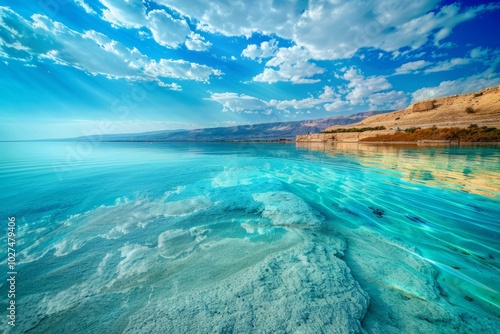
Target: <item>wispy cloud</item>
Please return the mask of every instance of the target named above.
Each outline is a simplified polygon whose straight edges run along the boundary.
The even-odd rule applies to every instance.
[[[395,69],[395,74],[402,74],[413,73],[432,64],[432,63],[425,60],[417,60],[419,61],[414,61],[406,63]]]
[[[104,34],[91,30],[82,34],[69,28],[42,15],[36,14],[32,16],[31,21],[25,19],[6,7],[0,7],[0,12],[3,18],[0,22],[0,27],[6,28],[5,20],[9,20],[9,28],[16,36],[16,40],[9,43],[12,37],[4,34],[0,35],[5,42],[0,45],[0,51],[4,58],[28,61],[36,60],[41,61],[50,61],[57,64],[76,68],[92,75],[103,75],[111,79],[158,81],[165,79],[173,79],[203,81],[207,81],[213,76],[221,75],[223,73],[208,66],[182,60],[164,59],[153,60],[135,48],[130,49],[119,42],[111,39]],[[176,89],[180,86],[168,86]]]
[[[455,80],[442,81],[439,85],[430,87],[421,88],[412,93],[412,98],[413,102],[444,96],[458,94],[462,94],[474,92],[490,86],[500,85],[500,75],[486,71],[482,73]]]
[[[77,5],[84,9],[87,14],[93,14],[93,15],[97,14],[95,10],[91,7],[83,0],[74,0]]]

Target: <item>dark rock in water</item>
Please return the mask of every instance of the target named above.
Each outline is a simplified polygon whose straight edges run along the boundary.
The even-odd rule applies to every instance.
[[[379,208],[375,208],[370,206],[369,209],[372,210],[373,214],[374,214],[378,217],[376,218],[382,218],[385,212],[385,210]]]
[[[417,223],[425,224],[427,223],[418,217],[416,216],[411,216],[407,214],[405,216],[410,220]]]
[[[477,212],[483,212],[484,210],[484,209],[476,205],[472,204],[468,204],[466,205],[473,209]]]
[[[488,254],[488,256],[490,259],[494,259],[494,256],[492,254]]]

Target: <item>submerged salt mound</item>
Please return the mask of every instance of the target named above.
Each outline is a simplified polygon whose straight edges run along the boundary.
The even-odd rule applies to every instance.
[[[182,190],[179,186],[176,191],[166,192],[164,196],[157,199],[138,198],[134,200],[122,199],[117,199],[114,205],[108,206],[102,205],[81,214],[72,216],[61,222],[51,224],[50,229],[42,232],[32,244],[19,252],[20,263],[29,263],[37,260],[53,250],[56,257],[65,256],[79,249],[92,240],[97,238],[108,239],[119,239],[140,228],[144,228],[149,224],[161,218],[168,219],[191,216],[199,212],[206,211],[221,203],[212,201],[208,195],[195,196],[173,201],[166,201],[173,194],[177,194]]]
[[[350,270],[343,261],[335,256],[338,250],[324,244],[307,242],[267,258],[256,265],[201,290],[188,292],[152,303],[134,313],[130,318],[125,333],[159,333],[163,332],[180,333],[292,333],[356,333],[363,332],[360,322],[366,312],[369,301],[368,296],[350,274]]]
[[[279,191],[274,192],[259,193],[251,195],[256,202],[261,202],[264,206],[262,216],[271,220],[272,224],[275,226],[281,226],[287,228],[301,228],[303,229],[318,228],[324,218],[312,212],[310,207],[300,198],[289,192]]]
[[[410,247],[399,240],[388,238],[372,230],[364,228],[353,230],[343,230],[348,245],[344,259],[362,288],[369,294],[371,302],[367,313],[362,322],[363,328],[369,333],[377,334],[422,333],[497,333],[498,320],[461,308],[448,302],[439,287],[437,281],[438,271],[415,249]]]

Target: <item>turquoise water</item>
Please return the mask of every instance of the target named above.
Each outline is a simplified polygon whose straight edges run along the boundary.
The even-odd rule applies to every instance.
[[[16,216],[16,327],[2,321],[1,330],[14,333],[277,333],[496,333],[500,324],[499,275],[500,243],[500,152],[498,147],[412,147],[355,145],[339,146],[281,144],[195,143],[0,143],[0,175],[3,230],[0,242],[7,245],[7,217]],[[0,310],[8,307],[7,260],[2,257]]]

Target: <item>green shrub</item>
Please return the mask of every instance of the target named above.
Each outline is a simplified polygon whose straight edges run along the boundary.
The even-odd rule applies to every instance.
[[[422,129],[419,127],[411,127],[404,130],[407,133],[413,133],[417,130]]]
[[[476,111],[473,107],[469,106],[465,108],[465,111],[470,114],[475,113]]]

